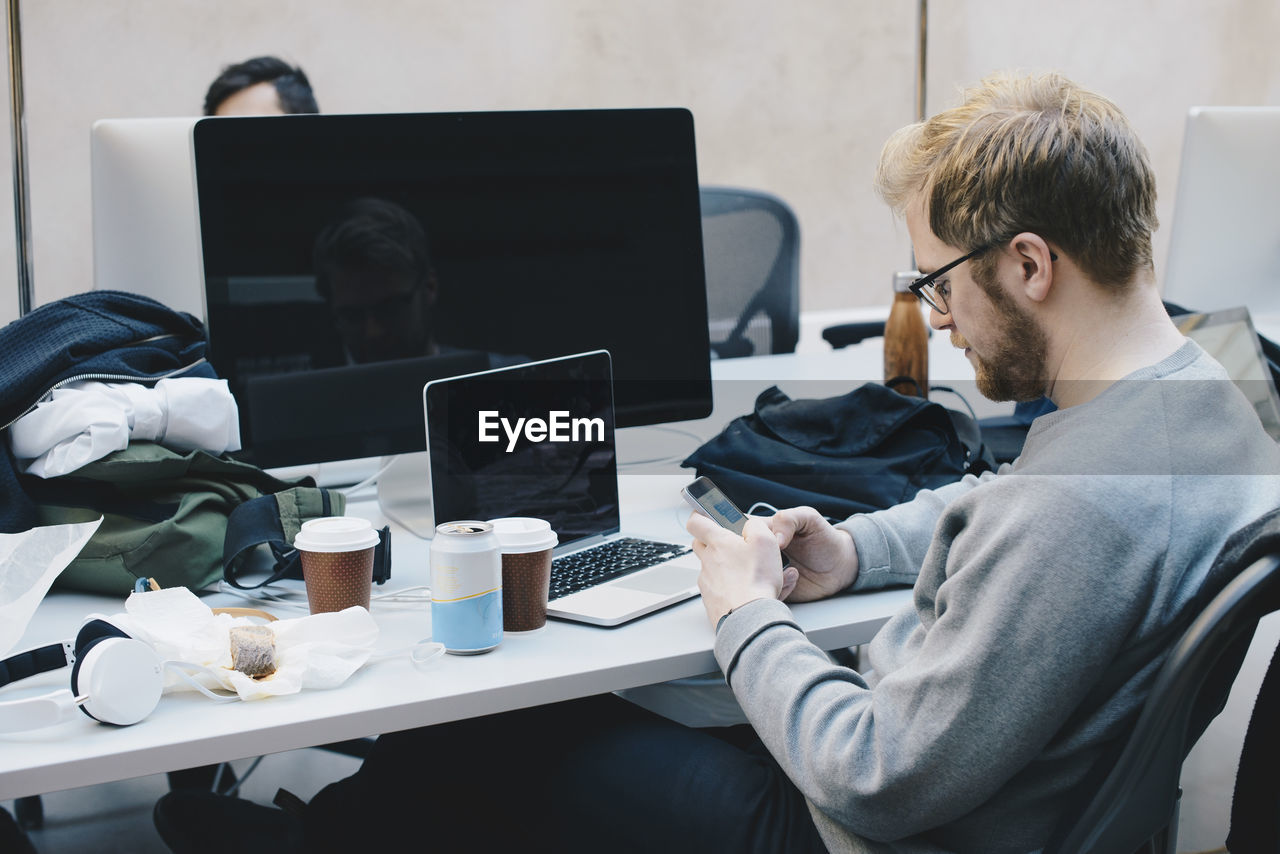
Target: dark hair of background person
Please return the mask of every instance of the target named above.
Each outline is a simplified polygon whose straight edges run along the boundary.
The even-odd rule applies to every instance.
[[[347,202],[337,217],[316,236],[313,255],[317,291],[329,305],[338,332],[350,358],[358,363],[433,355],[436,351],[433,311],[437,288],[426,232],[414,214],[386,199],[367,197]]]
[[[260,56],[226,67],[210,86],[204,99],[204,114],[212,117],[222,102],[235,93],[259,83],[271,82],[276,90],[282,111],[289,114],[320,113],[319,108],[307,76],[300,67],[292,66],[280,59],[272,56]]]
[[[416,287],[426,286],[433,274],[429,242],[426,233],[418,219],[406,209],[385,199],[366,197],[347,202],[334,220],[321,230],[315,241],[313,257],[317,291],[326,299],[330,298],[334,273],[343,268],[378,268],[410,275]]]

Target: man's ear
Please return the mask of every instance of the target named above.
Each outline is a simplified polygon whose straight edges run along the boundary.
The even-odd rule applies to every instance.
[[[1053,262],[1058,258],[1043,238],[1036,234],[1028,232],[1024,232],[1015,236],[1011,242],[1020,267],[1022,288],[1025,296],[1032,301],[1041,302],[1049,296],[1053,283]]]

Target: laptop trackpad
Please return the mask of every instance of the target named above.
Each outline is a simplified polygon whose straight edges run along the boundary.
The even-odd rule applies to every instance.
[[[687,566],[659,566],[639,572],[614,582],[614,586],[658,594],[668,594],[696,585],[698,570]]]

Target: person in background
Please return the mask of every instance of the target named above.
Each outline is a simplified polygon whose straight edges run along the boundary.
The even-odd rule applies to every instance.
[[[209,88],[204,99],[204,116],[234,116],[320,113],[309,79],[300,67],[292,66],[275,56],[259,56],[225,67]]]

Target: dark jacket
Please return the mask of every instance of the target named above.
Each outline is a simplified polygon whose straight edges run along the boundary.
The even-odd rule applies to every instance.
[[[175,311],[148,297],[119,291],[96,290],[48,303],[0,329],[0,430],[4,430],[38,403],[51,389],[79,380],[153,382],[171,376],[217,377],[206,357],[207,340],[202,322],[188,313]],[[18,473],[6,435],[0,469],[0,532],[11,533],[27,530],[37,524],[35,508],[22,482],[27,477]]]

